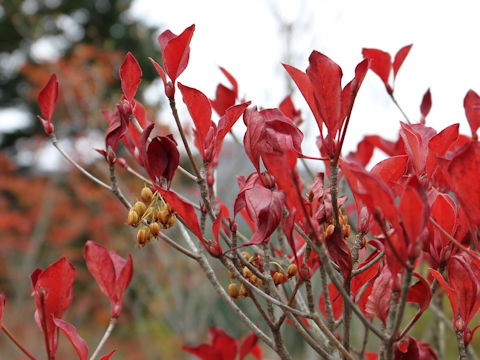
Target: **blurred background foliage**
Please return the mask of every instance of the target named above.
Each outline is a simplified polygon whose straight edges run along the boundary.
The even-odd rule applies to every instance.
[[[108,179],[108,169],[103,160],[85,143],[85,138],[97,135],[100,145],[108,124],[100,110],[113,110],[121,95],[118,69],[127,51],[132,51],[143,71],[142,82],[137,98],[142,100],[142,93],[157,77],[147,58],[152,57],[161,62],[161,54],[155,38],[161,29],[148,27],[129,16],[130,1],[118,0],[5,0],[0,3],[0,110],[15,110],[15,119],[26,119],[19,125],[1,127],[0,138],[0,289],[8,297],[4,322],[35,355],[44,354],[42,335],[34,321],[34,303],[31,297],[29,274],[37,267],[44,268],[64,255],[78,268],[72,305],[64,318],[75,325],[93,350],[109,322],[109,304],[86,269],[83,259],[83,246],[89,238],[124,256],[130,251],[134,258],[134,278],[124,300],[124,310],[118,325],[103,351],[118,349],[114,359],[157,359],[188,358],[181,348],[184,343],[197,344],[204,341],[209,325],[225,326],[233,337],[245,335],[245,328],[232,325],[237,323],[211,289],[195,265],[157,242],[142,250],[135,248],[135,232],[126,226],[126,210],[114,196],[90,182],[64,162],[54,162],[53,152],[45,151],[50,145],[34,115],[39,113],[36,96],[52,73],[56,73],[60,84],[60,94],[54,116],[55,130],[64,147],[90,171],[102,179]],[[130,199],[137,198],[144,183],[118,168],[122,188]],[[1,333],[0,346],[2,359],[22,359],[23,355]],[[58,358],[70,358],[74,351],[66,339],[61,339]],[[149,108],[147,113],[150,120],[155,120],[156,109]],[[2,123],[11,121],[10,117],[0,116]]]

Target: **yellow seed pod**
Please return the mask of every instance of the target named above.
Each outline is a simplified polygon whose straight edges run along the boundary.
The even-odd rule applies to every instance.
[[[255,284],[256,284],[258,277],[254,274],[252,274],[248,279],[250,283]]]
[[[133,208],[129,210],[127,220],[128,225],[133,226],[131,227],[136,227],[138,226],[139,218],[138,214]]]
[[[137,233],[136,238],[138,247],[143,248],[150,240],[151,239],[151,235],[149,227],[145,226],[141,226],[143,227],[137,231]]]
[[[160,227],[158,223],[157,222],[153,222],[149,225],[150,233],[155,237],[157,237],[159,235],[160,231]]]
[[[137,213],[139,217],[142,217],[147,209],[146,205],[142,202],[141,201],[137,201],[134,205],[133,208]]]
[[[344,234],[346,238],[347,237],[348,238],[349,237],[351,232],[351,228],[350,225],[346,225],[345,228]]]
[[[287,281],[287,276],[282,272],[275,272],[273,276],[273,280],[275,285],[278,285]]]
[[[230,296],[233,300],[237,300],[239,298],[240,294],[239,289],[237,285],[238,284],[232,283],[230,285],[229,283],[228,289],[227,289]]]
[[[141,195],[140,196],[143,202],[147,205],[149,205],[152,201],[153,197],[153,193],[151,189],[146,186],[144,186],[141,191]]]
[[[168,221],[165,225],[166,230],[167,229],[173,226],[175,222],[176,218],[174,214],[170,214],[169,219],[168,217]]]
[[[167,223],[168,223],[170,213],[169,213],[168,209],[164,208],[163,208],[157,212],[156,217],[158,221],[164,225]]]

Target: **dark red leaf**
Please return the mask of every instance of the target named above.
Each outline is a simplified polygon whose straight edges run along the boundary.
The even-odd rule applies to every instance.
[[[391,58],[390,54],[380,50],[368,48],[363,48],[362,53],[363,57],[371,60],[370,68],[373,72],[377,74],[383,82],[388,92],[390,95],[393,91],[392,87],[389,84],[389,78],[392,67]]]
[[[142,72],[140,67],[137,61],[133,55],[129,52],[128,52],[120,68],[121,87],[126,99],[131,103],[133,99],[137,90],[138,86],[141,81]]]
[[[378,317],[382,322],[384,326],[386,326],[386,322],[390,307],[390,302],[392,294],[393,278],[391,273],[388,267],[384,266],[380,274],[376,279],[373,285],[371,293],[369,297],[366,306],[366,315],[372,320],[374,316]]]
[[[212,112],[210,102],[206,96],[203,93],[196,89],[185,86],[178,82],[178,86],[182,94],[184,103],[185,103],[190,114],[195,124],[195,126],[203,141],[207,135],[210,127],[211,121],[211,116]]]
[[[130,282],[133,274],[133,262],[129,253],[126,260],[122,258],[112,251],[109,252],[106,248],[92,241],[87,241],[84,252],[84,257],[89,271],[95,279],[102,292],[109,297],[111,308],[111,313],[112,317],[116,318],[120,316],[122,309],[122,301],[124,293]]]
[[[329,253],[333,261],[339,266],[342,273],[346,282],[350,277],[353,265],[353,263],[351,255],[350,250],[346,242],[340,229],[334,231],[333,235],[326,239],[326,245]]]
[[[147,164],[148,162],[147,170],[151,178],[154,182],[163,178],[167,181],[167,187],[170,187],[175,172],[179,165],[180,155],[177,148],[177,144],[172,135],[168,134],[167,136],[157,136],[151,140],[151,142],[148,146],[147,153]]]
[[[397,75],[400,68],[408,54],[413,44],[410,44],[400,49],[395,56],[395,58],[393,64],[393,75],[394,79],[395,79]]]
[[[264,136],[265,124],[265,120],[263,116],[254,108],[250,108],[245,110],[243,118],[244,122],[247,127],[244,137],[244,145],[245,151],[247,155],[258,172],[260,171],[260,149],[258,149],[258,144],[259,146],[261,140]]]
[[[219,351],[210,345],[206,344],[202,344],[200,345],[195,347],[183,346],[182,349],[194,355],[203,360],[223,360],[223,359]]]
[[[73,297],[73,285],[76,271],[72,264],[67,261],[63,256],[60,260],[48,266],[45,270],[37,269],[30,276],[37,310],[35,317],[40,328],[44,330],[42,325],[44,321],[46,322],[47,334],[50,349],[56,349],[57,342],[56,335],[56,326],[53,321],[54,318],[61,318],[70,305]],[[44,311],[42,305],[42,299],[43,297]]]
[[[464,107],[466,116],[471,129],[472,134],[472,138],[478,140],[477,131],[480,126],[480,97],[477,93],[472,90],[469,90],[466,95],[464,99]]]
[[[420,280],[409,288],[407,296],[407,302],[416,302],[419,306],[419,310],[418,312],[402,333],[406,333],[410,328],[420,317],[423,313],[428,307],[430,303],[432,295],[431,292],[430,285],[421,275],[417,273],[412,274]]]
[[[84,339],[80,337],[75,327],[71,324],[61,319],[54,318],[53,320],[56,326],[63,332],[70,342],[74,348],[80,360],[88,360],[88,348],[87,344]]]
[[[413,244],[418,241],[421,234],[427,225],[430,214],[430,208],[427,202],[426,196],[422,188],[417,179],[413,176],[409,181],[400,198],[399,207],[399,212],[402,218],[403,226],[410,244]]]
[[[52,74],[47,84],[43,87],[38,95],[38,102],[41,112],[45,118],[48,123],[50,123],[51,117],[54,110],[55,104],[58,98],[58,84],[56,74]]]
[[[283,216],[283,209],[285,198],[285,193],[278,191],[272,191],[260,185],[256,184],[250,189],[245,191],[246,208],[250,216],[254,221],[257,227],[257,231],[254,233],[249,242],[251,244],[259,244],[267,240],[280,223]]]
[[[186,29],[178,36],[177,36],[168,30],[159,35],[157,39],[162,51],[165,73],[166,72],[174,84],[178,77],[185,69],[188,63],[190,50],[189,46],[195,29],[195,25],[192,25]]]
[[[418,346],[416,341],[410,337],[407,337],[407,339],[400,340],[400,341],[394,344],[395,360],[420,360]]]
[[[314,96],[318,110],[332,138],[334,137],[340,125],[341,120],[342,102],[342,89],[341,85],[342,71],[340,67],[328,57],[314,50],[309,58],[309,66],[306,71],[308,78],[312,84]]]
[[[421,116],[422,114],[421,123],[423,124],[425,123],[425,119],[426,117],[429,113],[431,109],[432,104],[431,93],[429,88],[425,93],[422,99],[422,101],[420,106]]]

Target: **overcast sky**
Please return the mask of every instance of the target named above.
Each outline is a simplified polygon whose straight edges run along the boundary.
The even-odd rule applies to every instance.
[[[438,131],[454,122],[460,122],[462,132],[469,132],[463,109],[463,98],[470,87],[480,93],[480,40],[479,1],[461,1],[421,0],[388,1],[384,0],[360,1],[293,0],[269,1],[250,0],[238,1],[213,0],[209,1],[159,1],[137,0],[132,9],[133,16],[143,19],[151,24],[157,24],[178,34],[191,24],[197,24],[192,42],[189,66],[179,80],[212,96],[217,83],[224,80],[216,65],[225,66],[239,81],[240,93],[257,105],[264,107],[275,107],[286,94],[285,72],[281,66],[286,52],[285,38],[280,32],[278,17],[294,26],[291,64],[303,70],[308,66],[308,57],[314,49],[326,54],[342,67],[345,82],[350,81],[356,64],[362,60],[361,47],[375,47],[394,54],[405,45],[413,43],[413,47],[397,77],[395,94],[399,102],[412,120],[418,120],[420,116],[419,107],[423,95],[430,86],[434,105],[426,123]],[[346,141],[346,150],[354,149],[358,141],[367,133],[379,133],[393,139],[403,117],[394,106],[377,76],[369,72],[356,101],[351,124]],[[295,95],[296,104],[312,119],[305,102],[297,91]],[[318,134],[313,124],[311,129],[303,128],[304,132]]]

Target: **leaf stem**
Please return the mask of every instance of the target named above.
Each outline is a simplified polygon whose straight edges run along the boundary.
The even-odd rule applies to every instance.
[[[1,329],[18,348],[30,359],[33,360],[37,360],[37,358],[36,358],[25,349],[10,331],[6,328],[4,324],[2,324],[1,327]]]
[[[95,360],[96,357],[107,340],[110,336],[117,322],[117,318],[112,317],[110,320],[109,324],[104,334],[96,348],[94,352],[89,359],[90,360]]]

